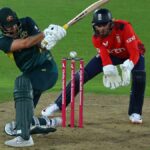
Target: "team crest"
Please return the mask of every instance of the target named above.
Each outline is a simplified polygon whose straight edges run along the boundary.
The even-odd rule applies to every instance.
[[[121,43],[121,40],[119,35],[116,35],[116,39],[118,43]]]
[[[24,38],[28,37],[28,35],[27,31],[24,31],[20,33],[20,38],[24,39]]]
[[[102,20],[102,15],[100,14],[98,14],[98,20]]]
[[[9,16],[6,18],[7,22],[12,22],[14,20],[13,16]]]

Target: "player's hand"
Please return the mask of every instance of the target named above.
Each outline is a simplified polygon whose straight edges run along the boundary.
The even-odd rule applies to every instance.
[[[131,60],[127,59],[128,60],[124,61],[124,63],[120,65],[120,66],[122,73],[122,86],[126,86],[130,84],[131,72],[134,66],[133,62]]]
[[[41,47],[47,50],[50,50],[56,45],[57,41],[53,39],[55,38],[51,35],[47,35],[41,42]]]
[[[121,87],[121,78],[118,72],[118,70],[116,66],[112,65],[107,65],[103,67],[103,74],[104,72],[103,79],[103,83],[106,88],[114,89],[119,87],[120,85]]]
[[[53,39],[57,41],[60,40],[64,37],[66,36],[66,30],[62,27],[58,25],[50,24],[52,25],[48,25],[50,26],[43,31],[43,32],[45,36],[50,35],[51,35],[55,38]]]

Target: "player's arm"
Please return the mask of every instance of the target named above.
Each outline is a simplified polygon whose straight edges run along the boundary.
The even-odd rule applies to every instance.
[[[126,45],[129,55],[129,60],[130,60],[132,61],[134,65],[138,62],[139,58],[139,52],[137,42],[138,39],[137,39],[133,29],[131,25],[132,24],[126,24],[124,33],[125,47]]]
[[[137,46],[138,41],[136,40],[138,40],[131,25],[131,23],[130,25],[129,23],[125,25],[124,31],[124,35],[125,45],[127,49],[129,54],[129,58],[123,62],[124,63],[120,65],[120,67],[122,71],[122,86],[126,86],[130,84],[131,72],[137,62],[138,62],[140,53],[138,49],[138,44]]]
[[[111,59],[107,50],[103,45],[101,45],[99,41],[95,41],[97,40],[93,38],[92,41],[94,45],[94,46],[99,54],[102,61],[103,69],[103,74],[104,72],[103,79],[103,83],[106,88],[114,89],[119,87],[121,84],[121,77],[119,75],[117,67],[113,65]]]
[[[43,32],[39,33],[36,35],[30,36],[24,39],[17,39],[13,40],[11,45],[10,50],[11,52],[18,51],[22,49],[28,48],[33,46],[41,42],[44,38],[45,37],[43,33],[41,33]]]
[[[10,51],[17,51],[23,49],[25,49],[31,47],[35,45],[37,45],[43,40],[45,36],[44,33],[41,32],[38,26],[32,18],[28,17],[26,17],[25,20],[25,22],[29,32],[30,32],[30,36],[27,37],[23,39],[17,39],[13,40],[10,48]]]

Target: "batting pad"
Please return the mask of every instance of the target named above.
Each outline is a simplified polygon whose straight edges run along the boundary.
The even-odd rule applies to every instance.
[[[27,77],[23,76],[18,76],[15,82],[14,92],[14,96],[16,112],[16,126],[17,130],[21,130],[21,132],[20,134],[23,139],[28,140],[30,136],[30,126],[32,122],[33,112],[33,93],[32,86],[30,81]]]

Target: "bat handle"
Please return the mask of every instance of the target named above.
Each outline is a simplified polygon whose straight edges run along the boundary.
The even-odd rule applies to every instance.
[[[66,24],[62,26],[64,27],[63,28],[66,30],[67,30],[69,26],[70,25]]]

